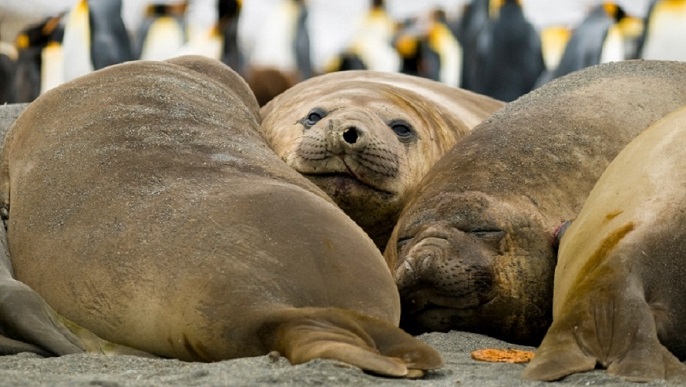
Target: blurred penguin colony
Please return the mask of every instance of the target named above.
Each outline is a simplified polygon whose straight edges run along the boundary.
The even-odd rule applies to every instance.
[[[432,79],[506,101],[511,101],[550,80],[585,67],[605,62],[640,58],[686,60],[686,0],[646,0],[644,9],[632,13],[616,2],[590,2],[578,22],[540,25],[533,24],[524,9],[531,0],[462,0],[458,7],[432,6],[410,15],[393,16],[386,1],[370,0],[354,18],[343,12],[337,22],[352,28],[352,32],[334,45],[334,50],[321,55],[312,43],[339,29],[336,24],[314,30],[312,26],[320,13],[313,10],[313,0],[211,0],[211,16],[202,23],[189,23],[189,10],[200,0],[168,1],[158,4],[145,1],[135,25],[125,23],[122,10],[127,0],[73,0],[65,9],[36,23],[27,24],[12,36],[0,36],[0,103],[30,102],[40,94],[59,84],[103,67],[131,60],[161,60],[184,54],[201,54],[220,60],[241,74],[248,82],[261,104],[297,82],[322,73],[352,69],[365,69],[412,74]],[[259,11],[258,24],[252,26],[251,40],[241,39],[241,20],[250,4]],[[0,25],[12,21],[14,11],[0,2]],[[330,12],[337,12],[342,5],[339,1],[326,4]],[[546,5],[554,12],[557,3],[572,0],[549,0]]]

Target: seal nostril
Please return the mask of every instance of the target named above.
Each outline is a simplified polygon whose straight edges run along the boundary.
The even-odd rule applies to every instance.
[[[358,131],[356,127],[353,126],[349,128],[343,133],[343,138],[346,142],[350,144],[354,144],[356,143],[359,136],[358,135]]]

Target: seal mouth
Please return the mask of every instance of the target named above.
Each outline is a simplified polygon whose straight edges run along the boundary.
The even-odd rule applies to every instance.
[[[471,292],[460,295],[446,295],[434,289],[424,287],[417,289],[411,290],[402,295],[403,310],[411,314],[421,313],[425,310],[435,308],[452,309],[457,310],[472,309],[481,307],[493,301],[495,297],[494,291],[487,294],[480,294],[476,292]]]
[[[383,194],[394,195],[394,192],[381,188],[380,186],[369,183],[366,179],[353,171],[343,157],[339,157],[342,163],[345,167],[345,171],[338,171],[334,172],[330,171],[326,171],[318,172],[316,171],[300,172],[305,176],[309,178],[314,177],[318,179],[323,179],[334,182],[334,186],[341,188],[353,186],[360,187],[381,193]]]
[[[495,301],[495,296],[475,301],[472,297],[463,298],[459,297],[436,296],[431,298],[421,299],[419,297],[403,299],[401,306],[401,316],[400,327],[409,333],[415,335],[433,331],[446,332],[453,330],[472,330],[479,325],[479,321],[482,317],[484,308]]]

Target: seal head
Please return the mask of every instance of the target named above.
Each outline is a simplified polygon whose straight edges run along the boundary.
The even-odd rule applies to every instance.
[[[459,139],[465,136],[470,129],[503,104],[490,98],[421,78],[405,75],[360,70],[327,74],[300,83],[276,98],[260,111],[263,118],[261,129],[270,145],[286,163],[318,185],[352,218],[370,235],[380,249],[384,248],[389,235],[409,194],[431,166]]]

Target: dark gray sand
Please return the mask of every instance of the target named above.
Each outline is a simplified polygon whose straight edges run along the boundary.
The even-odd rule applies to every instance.
[[[34,386],[39,385],[62,386],[236,386],[380,386],[554,386],[562,384],[580,386],[665,386],[670,384],[663,381],[641,384],[625,382],[620,379],[609,376],[602,370],[573,375],[555,383],[529,382],[520,379],[520,374],[524,366],[516,364],[486,363],[473,360],[469,357],[472,350],[486,348],[507,348],[528,349],[532,348],[512,345],[481,335],[459,332],[425,334],[419,337],[436,347],[442,354],[445,362],[444,368],[427,374],[424,378],[416,380],[391,379],[368,375],[359,370],[333,361],[319,360],[296,366],[291,366],[286,359],[266,356],[211,363],[189,363],[176,360],[153,359],[124,356],[109,357],[92,354],[71,355],[55,358],[44,358],[31,354],[0,356],[0,386]]]

